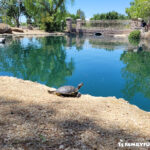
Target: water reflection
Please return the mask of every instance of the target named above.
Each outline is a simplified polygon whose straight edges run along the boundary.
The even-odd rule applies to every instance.
[[[91,44],[93,48],[102,49],[108,50],[110,51],[119,49],[124,48],[122,49],[127,49],[129,46],[128,40],[126,39],[117,39],[109,37],[110,38],[91,38],[89,39],[89,43]]]
[[[78,36],[72,35],[68,35],[70,36],[66,36],[67,43],[66,46],[69,47],[73,47],[75,46],[77,50],[83,50],[83,47],[86,41],[88,41],[88,44],[93,48],[109,50],[114,50],[122,48],[124,49],[133,48],[133,46],[131,46],[131,45],[128,41],[128,39],[118,39],[111,37],[102,37],[88,36],[76,35]],[[134,47],[135,49],[135,46]]]
[[[34,38],[17,38],[9,40],[4,47],[0,47],[0,75],[4,75],[13,76],[27,80],[36,81],[47,85],[53,87],[58,87],[65,84],[68,84],[76,86],[79,82],[85,82],[84,86],[81,90],[82,93],[86,93],[91,94],[97,96],[115,96],[119,99],[121,97],[131,101],[135,104],[141,108],[145,110],[150,110],[150,95],[149,91],[150,83],[150,47],[148,42],[141,41],[139,45],[131,45],[128,41],[128,39],[120,39],[100,37],[99,38],[95,37],[65,36],[67,37],[56,37]],[[138,93],[141,93],[140,97],[139,98]]]
[[[142,51],[138,51],[137,53],[131,52],[125,52],[122,54],[120,59],[122,60],[126,67],[122,68],[122,76],[125,80],[125,85],[122,91],[126,99],[131,100],[136,94],[137,93],[141,93],[145,96],[144,97],[150,98],[150,62],[150,52]]]
[[[0,54],[0,73],[4,75],[11,75],[28,80],[37,81],[45,84],[51,86],[55,86],[57,87],[65,83],[66,79],[64,79],[68,76],[71,76],[74,69],[74,64],[73,59],[72,59],[67,62],[66,61],[66,52],[64,48],[64,46],[66,42],[65,38],[61,37],[49,37],[47,38],[29,38],[17,39],[13,41],[10,45],[2,49],[0,49],[1,53]]]
[[[66,47],[70,47],[70,48],[74,46],[75,46],[77,50],[83,50],[83,46],[85,42],[86,39],[87,38],[80,35],[74,36],[76,35],[69,35],[67,36],[66,37],[67,42]]]

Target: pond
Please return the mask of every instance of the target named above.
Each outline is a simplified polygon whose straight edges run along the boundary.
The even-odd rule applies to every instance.
[[[127,100],[131,103],[146,111],[150,111],[150,52],[144,50],[140,51],[133,49],[128,42],[117,41],[107,40],[100,38],[88,37],[75,37],[70,36],[66,37],[58,37],[26,38],[17,38],[13,39],[7,41],[6,45],[0,47],[0,76],[12,76],[26,80],[35,81],[46,85],[52,87],[56,88],[63,85],[71,85],[76,86],[83,81],[84,85],[81,89],[80,92],[84,94],[90,94],[94,96],[102,96],[106,97],[110,96],[114,96],[118,98],[123,98]]]

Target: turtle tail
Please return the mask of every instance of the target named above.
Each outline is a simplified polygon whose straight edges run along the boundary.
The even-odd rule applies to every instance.
[[[55,94],[55,91],[52,91],[48,90],[48,93],[51,94]]]

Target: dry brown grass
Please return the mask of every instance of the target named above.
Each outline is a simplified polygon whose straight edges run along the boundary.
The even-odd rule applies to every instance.
[[[40,150],[67,149],[65,150],[79,149],[92,150],[90,149],[106,150],[120,149],[117,144],[120,139],[131,142],[144,141],[150,141],[150,113],[141,110],[135,106],[129,104],[122,99],[117,99],[113,97],[104,98],[102,97],[94,97],[87,95],[83,95],[79,98],[64,98],[53,95],[51,95],[47,92],[50,88],[40,84],[9,77],[0,77],[0,150],[17,150],[21,149],[26,150]]]

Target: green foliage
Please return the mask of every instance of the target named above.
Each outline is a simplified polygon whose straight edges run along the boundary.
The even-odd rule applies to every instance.
[[[130,38],[129,40],[130,44],[134,46],[138,46],[140,42],[140,39],[134,39]]]
[[[0,9],[4,17],[5,22],[11,25],[16,25],[18,28],[20,24],[19,19],[20,15],[24,13],[25,9],[24,4],[23,2],[25,1],[11,0],[6,0],[8,1],[4,0],[1,0],[0,3],[0,8],[2,9]]]
[[[142,33],[138,30],[134,30],[136,31],[133,31],[130,33],[129,38],[134,39],[140,39],[140,33]]]
[[[130,43],[133,45],[138,45],[140,41],[140,36],[141,32],[138,30],[134,30],[136,31],[132,31],[129,36],[128,38]]]
[[[80,9],[78,9],[76,15],[77,17],[78,15],[79,19],[85,20],[85,13]]]
[[[72,14],[68,13],[67,12],[66,17],[68,17],[72,18],[73,22],[74,22],[78,19],[80,19],[80,17],[75,14]]]
[[[118,19],[123,20],[128,19],[128,17],[122,14],[117,13],[119,12],[112,11],[112,12],[97,14],[96,14],[89,20],[111,20]]]
[[[76,13],[77,14],[73,14],[67,13],[66,16],[67,17],[73,18],[72,19],[74,23],[77,19],[79,19],[85,20],[85,13],[80,9],[78,9]]]
[[[63,22],[65,21],[66,11],[66,0],[32,0],[25,0],[25,5],[27,12],[31,19],[31,16],[33,21],[34,19],[34,23],[41,28],[46,30],[47,31],[60,31],[62,28],[62,20]],[[72,1],[73,3],[73,0],[69,0]]]
[[[146,19],[149,18],[150,14],[150,10],[149,12],[150,8],[150,0],[134,0],[134,1],[130,3],[130,8],[126,8],[126,12],[130,18],[142,18]]]
[[[25,15],[27,19],[27,23],[29,24],[33,23],[32,24],[46,30],[47,31],[58,31],[62,30],[62,22],[66,21],[65,20],[66,14],[66,4],[67,0],[8,0],[0,0],[0,12],[2,12],[3,16],[7,16],[8,19],[6,20],[10,20],[9,24],[13,24],[18,26],[18,28],[20,24],[19,19],[20,15]],[[73,0],[68,0],[69,1],[73,2]]]
[[[19,25],[23,26],[27,26],[29,24],[25,23],[22,23]]]

